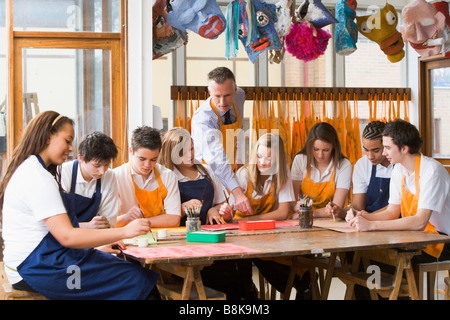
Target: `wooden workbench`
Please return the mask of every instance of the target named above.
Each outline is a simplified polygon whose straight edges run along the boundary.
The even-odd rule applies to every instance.
[[[274,230],[242,233],[238,236],[239,231],[235,231],[232,236],[226,236],[226,243],[251,249],[253,252],[230,254],[217,254],[205,256],[187,256],[150,258],[138,258],[123,252],[126,258],[140,262],[142,266],[166,271],[184,277],[182,292],[176,299],[188,299],[190,295],[192,284],[196,286],[198,297],[204,300],[206,296],[200,276],[200,270],[205,266],[210,265],[216,260],[280,257],[280,256],[301,257],[300,262],[305,256],[330,254],[327,276],[325,287],[320,295],[324,300],[327,296],[331,278],[334,273],[334,263],[338,254],[349,252],[367,252],[391,249],[399,250],[408,254],[398,254],[398,264],[402,264],[398,272],[407,271],[407,276],[412,293],[412,297],[416,298],[417,289],[411,277],[410,259],[415,254],[420,253],[420,249],[425,248],[427,244],[434,243],[450,242],[450,237],[415,231],[346,232],[339,232],[321,228],[301,229],[297,226],[281,228],[275,232]],[[164,241],[158,243],[154,248],[163,246],[180,248],[184,246],[201,245],[208,245],[208,243],[187,242],[184,238],[164,244]],[[397,297],[401,285],[399,282],[394,290],[393,298]]]

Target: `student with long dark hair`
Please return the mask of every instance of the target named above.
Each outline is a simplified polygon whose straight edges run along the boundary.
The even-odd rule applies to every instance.
[[[9,281],[15,289],[35,290],[50,299],[145,299],[153,296],[157,275],[153,272],[104,252],[92,248],[148,233],[150,226],[146,219],[135,220],[124,228],[94,229],[79,228],[73,198],[62,191],[57,173],[57,167],[62,164],[73,150],[74,129],[72,120],[53,111],[46,111],[37,115],[28,125],[20,142],[13,152],[12,158],[0,187],[0,202],[2,207],[5,269]]]

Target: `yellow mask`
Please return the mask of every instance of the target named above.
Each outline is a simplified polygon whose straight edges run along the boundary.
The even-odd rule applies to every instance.
[[[395,8],[391,5],[386,3],[385,7],[379,11],[371,15],[356,17],[358,30],[363,35],[369,39],[379,44],[382,51],[386,54],[389,61],[393,63],[398,62],[405,56],[405,52],[403,49],[404,45],[401,34],[397,31],[396,27],[398,22],[398,16]]]

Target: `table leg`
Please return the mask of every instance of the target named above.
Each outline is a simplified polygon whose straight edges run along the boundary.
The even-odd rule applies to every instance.
[[[201,277],[199,267],[195,266],[188,266],[186,269],[186,275],[183,284],[181,295],[181,300],[187,300],[189,299],[192,287],[192,284],[195,283],[196,288],[199,300],[206,300],[206,295],[205,291]]]
[[[321,297],[322,300],[327,300],[330,288],[333,275],[336,261],[337,254],[338,253],[334,252],[330,255],[328,267],[326,272],[326,276],[322,290]]]

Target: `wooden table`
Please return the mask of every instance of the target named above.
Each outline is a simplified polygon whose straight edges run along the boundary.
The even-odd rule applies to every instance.
[[[200,270],[206,265],[210,265],[216,260],[251,258],[262,258],[286,256],[301,257],[326,253],[330,253],[330,257],[325,288],[321,294],[321,298],[326,298],[333,273],[334,262],[338,254],[349,252],[369,251],[381,249],[394,249],[408,253],[398,255],[398,263],[402,265],[398,272],[408,271],[407,276],[415,299],[417,291],[414,280],[409,272],[411,257],[428,244],[435,243],[450,242],[450,237],[415,231],[363,232],[356,232],[346,233],[317,228],[303,230],[297,227],[279,228],[284,230],[277,232],[267,232],[262,234],[257,232],[234,236],[227,236],[226,242],[256,250],[257,252],[238,254],[215,255],[199,257],[171,257],[148,259],[143,259],[124,254],[127,258],[139,261],[143,266],[151,268],[152,266],[184,277],[183,291],[178,299],[188,299],[191,291],[192,284],[196,285],[197,292],[200,299],[206,298],[200,274]],[[166,245],[180,247],[192,245],[201,245],[207,243],[187,242],[184,238]],[[395,289],[397,293],[400,289],[400,283],[396,283]]]

